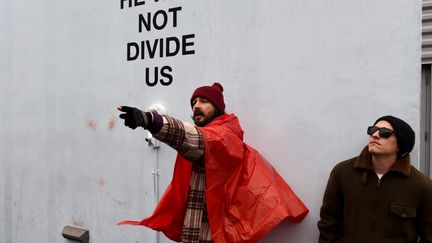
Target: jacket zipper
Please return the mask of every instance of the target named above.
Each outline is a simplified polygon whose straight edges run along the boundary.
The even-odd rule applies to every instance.
[[[373,224],[372,228],[374,229],[373,232],[373,236],[371,240],[370,239],[370,243],[375,243],[375,239],[376,235],[375,233],[376,221],[376,213],[375,213],[374,213],[373,217],[372,226]],[[376,175],[378,180],[377,181],[377,193],[379,194],[380,187],[382,180],[383,177],[379,178],[378,175]],[[375,212],[376,212],[376,209],[378,203],[379,197],[377,197],[375,203]]]

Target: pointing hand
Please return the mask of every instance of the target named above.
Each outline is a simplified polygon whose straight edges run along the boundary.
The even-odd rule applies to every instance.
[[[119,106],[117,109],[122,112],[124,112],[119,115],[120,118],[125,120],[124,122],[125,126],[126,126],[132,129],[136,129],[139,126],[146,128],[151,121],[151,114],[149,114],[150,116],[147,116],[146,112],[144,112],[139,109],[134,107],[124,106]]]

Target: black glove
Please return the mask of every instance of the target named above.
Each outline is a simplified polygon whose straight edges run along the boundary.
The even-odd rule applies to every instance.
[[[122,106],[121,105],[118,109],[123,112],[126,112],[119,115],[120,118],[125,120],[124,125],[132,129],[136,129],[139,126],[146,128],[147,128],[150,123],[151,125],[152,119],[153,121],[152,114],[149,112],[144,112],[134,107]]]

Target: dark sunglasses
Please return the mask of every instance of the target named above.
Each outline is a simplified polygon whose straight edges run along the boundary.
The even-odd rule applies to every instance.
[[[379,131],[379,136],[383,138],[388,138],[394,134],[395,132],[392,130],[391,129],[382,127],[382,128],[375,126],[369,126],[367,130],[367,134],[370,135],[374,134],[377,131]]]

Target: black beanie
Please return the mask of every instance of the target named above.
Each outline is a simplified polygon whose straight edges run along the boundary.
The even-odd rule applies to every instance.
[[[396,117],[388,115],[389,116],[384,116],[376,120],[374,124],[375,126],[379,121],[383,120],[389,122],[392,126],[395,132],[396,137],[399,150],[397,154],[399,158],[404,156],[411,152],[414,146],[415,142],[415,133],[408,123]]]

